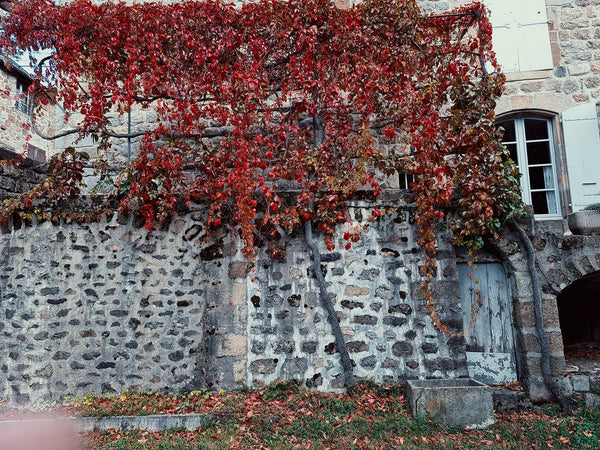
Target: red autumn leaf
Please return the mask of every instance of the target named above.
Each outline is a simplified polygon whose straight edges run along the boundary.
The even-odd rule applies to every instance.
[[[376,198],[382,192],[374,173],[396,176],[398,171],[413,173],[414,217],[420,244],[426,251],[424,275],[435,273],[436,230],[441,226],[454,232],[454,243],[477,247],[488,237],[493,239],[520,203],[515,167],[504,162],[502,145],[493,127],[495,100],[503,91],[504,76],[498,72],[491,46],[491,26],[481,1],[460,7],[446,17],[427,18],[412,1],[366,0],[349,9],[339,9],[330,0],[259,0],[235,9],[220,0],[158,3],[95,2],[76,0],[59,5],[47,0],[23,0],[11,3],[11,12],[3,20],[0,49],[7,57],[22,51],[48,49],[53,61],[29,88],[36,98],[59,102],[67,114],[81,117],[74,130],[82,137],[100,138],[98,152],[102,154],[116,132],[108,125],[133,110],[151,109],[155,118],[135,128],[139,142],[115,189],[123,212],[140,212],[148,229],[159,227],[192,202],[203,202],[207,208],[197,211],[209,229],[225,223],[231,232],[240,233],[246,257],[254,257],[256,243],[279,239],[269,231],[283,224],[291,230],[312,219],[326,237],[327,248],[333,248],[335,227],[349,219],[347,204],[368,182]],[[87,158],[70,148],[50,163],[51,181],[25,196],[47,206],[79,193]],[[24,199],[21,205],[9,204],[0,211],[0,222],[34,203]],[[276,199],[277,185],[296,183],[284,202]],[[392,154],[376,145],[378,131],[395,144]],[[457,221],[441,213],[456,196]],[[69,212],[69,217],[86,221],[103,214]],[[112,177],[110,164],[99,165],[100,176]],[[489,75],[483,62],[489,62],[494,69]],[[52,221],[60,220],[60,212],[52,212]],[[383,216],[375,207],[371,219]],[[271,226],[262,226],[266,215]],[[424,295],[431,306],[434,299]]]

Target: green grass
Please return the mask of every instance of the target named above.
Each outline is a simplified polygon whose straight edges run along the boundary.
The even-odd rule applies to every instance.
[[[126,396],[114,396],[106,400],[92,395],[80,400],[92,415],[97,410],[107,411],[133,410],[137,404],[157,408],[162,404],[166,411],[192,410],[211,414],[212,420],[197,431],[168,430],[157,434],[144,431],[111,431],[105,434],[91,433],[85,436],[87,448],[94,449],[252,449],[256,448],[289,449],[299,448],[316,449],[328,448],[355,449],[399,448],[404,449],[547,449],[589,449],[600,448],[600,412],[581,408],[572,415],[563,417],[555,405],[539,411],[497,416],[495,424],[483,430],[464,431],[456,427],[444,427],[426,418],[413,418],[405,406],[403,385],[386,387],[372,383],[360,383],[345,394],[328,394],[308,391],[295,382],[273,383],[261,391],[247,391],[208,396],[204,393],[193,396],[188,394],[175,396],[128,392]]]

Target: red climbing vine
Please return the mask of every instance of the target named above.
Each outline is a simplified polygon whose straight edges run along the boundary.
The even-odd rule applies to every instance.
[[[12,3],[11,12],[3,21],[0,45],[4,54],[47,49],[53,55],[39,67],[32,90],[40,102],[50,97],[62,105],[75,127],[59,135],[94,136],[100,149],[108,149],[113,138],[129,136],[110,128],[115,112],[124,119],[130,111],[152,110],[157,118],[144,129],[133,159],[114,182],[121,210],[140,212],[149,228],[158,226],[190,202],[203,203],[207,230],[222,226],[241,235],[246,256],[253,257],[256,245],[267,240],[275,251],[278,238],[311,220],[322,232],[330,249],[335,226],[348,220],[346,201],[365,185],[377,196],[381,179],[402,172],[414,173],[414,200],[420,245],[427,251],[422,273],[426,280],[434,278],[437,230],[442,223],[452,230],[455,243],[481,247],[484,237],[493,238],[520,205],[514,166],[507,162],[493,124],[495,99],[502,94],[504,77],[498,70],[491,46],[491,27],[482,4],[477,1],[443,16],[424,16],[413,0],[368,0],[348,9],[339,9],[329,0],[263,0],[238,6],[217,1],[184,1],[170,4],[74,1],[58,6],[52,0],[25,0]],[[71,150],[52,164],[62,169],[43,186],[3,206],[0,218],[5,223],[11,214],[36,214],[47,195],[78,195],[84,154]],[[96,164],[101,176],[109,177],[110,163]]]

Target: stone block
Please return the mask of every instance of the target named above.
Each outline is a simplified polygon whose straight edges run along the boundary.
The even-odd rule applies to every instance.
[[[541,349],[538,337],[536,334],[524,334],[523,339],[523,350],[526,352],[536,352],[540,353]],[[560,332],[546,332],[549,342],[551,351],[562,351],[563,347],[562,336]]]
[[[247,352],[247,341],[246,336],[243,335],[227,334],[226,335],[216,336],[214,337],[215,343],[215,357],[236,356],[245,356]]]
[[[577,103],[585,103],[589,101],[590,100],[590,96],[587,94],[575,94],[574,93],[573,98]]]
[[[590,65],[589,63],[579,63],[577,64],[573,64],[569,66],[569,75],[572,76],[576,76],[583,75],[587,73],[591,70]]]
[[[543,87],[543,81],[536,81],[532,82],[525,82],[521,84],[521,89],[522,91],[527,93],[532,92],[539,92]]]
[[[228,274],[231,279],[245,278],[252,266],[252,264],[247,262],[236,261],[231,263],[229,267]]]
[[[533,302],[520,302],[515,305],[515,312],[517,323],[524,327],[535,327],[536,323],[535,316],[535,308]],[[544,326],[560,326],[558,311],[555,300],[542,300],[542,313],[544,320]]]
[[[561,58],[561,54],[559,45],[555,42],[551,42],[551,52],[552,56],[553,64],[555,67],[560,65]]]
[[[407,395],[413,415],[431,417],[446,426],[462,426],[468,429],[479,428],[484,428],[494,423],[492,392],[487,386],[473,379],[439,379],[437,380],[408,380],[407,385]]]
[[[539,353],[532,353],[526,355],[525,362],[529,378],[537,380],[543,380],[542,375],[540,357]],[[552,376],[563,377],[566,371],[566,366],[564,356],[550,356],[550,368]]]
[[[587,408],[596,409],[600,409],[600,395],[599,395],[595,393],[587,393],[584,395],[585,405]]]
[[[350,296],[360,296],[369,295],[370,289],[366,287],[362,287],[351,285],[350,285],[346,287],[346,294]]]
[[[502,414],[520,412],[531,409],[532,405],[531,401],[525,392],[521,391],[516,391],[504,389],[495,389],[492,395],[494,407],[494,411],[498,414]]]
[[[533,97],[530,95],[521,95],[517,96],[514,96],[511,98],[512,108],[516,110],[521,109],[529,109],[533,108]]]
[[[289,358],[284,361],[281,371],[289,378],[299,378],[304,375],[308,368],[308,363],[306,358]]]
[[[241,360],[237,360],[233,362],[233,373],[234,383],[245,384],[246,380],[246,367],[247,363],[245,359]]]
[[[585,375],[574,375],[570,377],[570,378],[574,391],[579,392],[590,392],[590,377]]]
[[[590,376],[590,389],[593,391],[597,391],[597,393],[600,393],[600,376],[596,375],[598,376]]]

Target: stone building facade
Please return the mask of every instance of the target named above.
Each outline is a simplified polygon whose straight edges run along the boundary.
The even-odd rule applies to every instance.
[[[23,153],[30,159],[39,163],[45,162],[55,151],[54,142],[43,139],[32,131],[29,127],[28,111],[31,101],[26,92],[32,81],[29,74],[15,63],[7,60],[0,60],[0,91],[2,95],[0,99],[0,149],[3,158],[7,157],[7,152],[18,153]],[[43,132],[52,131],[54,124],[54,107],[46,107],[37,117],[36,122]]]
[[[503,127],[510,125],[516,129],[516,136],[505,136],[508,146],[525,147],[530,139],[524,135],[524,119],[536,119],[544,122],[549,130],[543,138],[549,141],[550,157],[547,162],[552,168],[553,185],[546,179],[543,188],[555,191],[552,208],[537,215],[539,219],[558,219],[590,203],[600,202],[600,178],[581,166],[592,168],[600,166],[598,127],[600,96],[600,3],[596,0],[533,0],[526,2],[511,0],[485,0],[484,4],[490,8],[493,27],[493,44],[507,80],[505,93],[497,102],[497,117]],[[542,164],[541,160],[528,163],[526,154],[519,149],[518,154],[525,200],[535,204],[532,191],[539,189],[534,184],[531,165]],[[456,0],[427,0],[418,2],[425,11],[442,13],[454,7],[469,2]]]
[[[320,307],[307,249],[301,241],[289,242],[287,260],[278,263],[266,258],[250,263],[239,255],[237,244],[222,237],[207,243],[193,216],[174,220],[169,231],[147,233],[134,222],[79,226],[71,225],[8,229],[1,235],[0,321],[0,397],[15,402],[43,404],[86,391],[109,392],[132,386],[147,389],[235,388],[238,384],[260,386],[278,378],[296,378],[317,389],[341,389],[339,360],[324,311]],[[529,41],[542,40],[539,59],[511,59],[509,50],[503,52],[507,78],[506,94],[497,101],[498,122],[507,130],[504,141],[520,164],[524,199],[535,212],[526,228],[536,250],[538,277],[542,283],[544,328],[550,342],[551,373],[566,394],[572,390],[564,358],[565,316],[556,299],[576,288],[588,292],[580,308],[594,310],[590,302],[599,296],[600,242],[598,237],[572,235],[564,219],[568,213],[600,198],[600,141],[596,106],[600,99],[600,0],[496,1],[483,2],[492,8],[498,36],[525,28]],[[361,244],[348,252],[324,252],[323,269],[354,364],[357,376],[387,382],[416,378],[447,378],[468,376],[493,355],[513,354],[513,375],[522,382],[534,402],[550,399],[541,375],[541,351],[526,253],[518,237],[508,231],[501,243],[480,256],[480,264],[501,275],[502,290],[509,303],[502,317],[514,336],[510,349],[489,347],[434,330],[422,303],[418,273],[421,256],[407,210],[399,217],[390,217],[370,227]],[[441,315],[455,333],[469,332],[467,281],[460,252],[441,238],[439,268],[433,285]],[[122,132],[155,120],[151,111],[123,120],[114,117],[114,125]],[[463,2],[451,0],[426,0],[418,2],[427,11],[443,12]],[[125,161],[136,142],[121,141],[117,157]],[[518,33],[508,37],[512,48],[526,53]],[[491,310],[496,297],[485,291]],[[518,11],[527,11],[532,14],[520,20]],[[503,360],[493,359],[494,369]]]
[[[597,300],[600,296],[598,238],[573,235],[564,220],[568,214],[600,201],[600,143],[598,121],[600,109],[600,0],[535,0],[524,2],[513,0],[483,0],[490,10],[494,29],[493,43],[507,80],[505,93],[497,102],[498,123],[506,130],[504,141],[522,172],[521,185],[525,202],[532,206],[535,214],[529,230],[535,244],[538,273],[542,285],[544,323],[551,347],[551,366],[556,380],[565,375],[563,345],[572,341],[600,345]],[[529,277],[523,267],[522,250],[509,239],[502,244],[505,251],[500,259],[512,275],[513,303],[521,357],[521,375],[539,373],[540,344],[534,321]],[[419,2],[423,9],[435,13],[441,13],[466,2],[454,0],[427,0]],[[532,398],[543,396],[533,382],[529,387]],[[587,329],[587,334],[574,336],[571,328]],[[577,308],[565,306],[568,302],[576,302]],[[578,318],[573,319],[573,308],[578,310]]]
[[[31,79],[27,72],[14,63],[7,60],[0,60],[0,115],[0,160],[14,160],[17,154],[22,154],[26,157],[24,163],[19,166],[14,165],[0,166],[0,199],[16,195],[29,189],[39,182],[44,177],[46,160],[55,153],[55,146],[53,141],[43,139],[31,130],[29,118],[30,97],[26,94],[28,88],[31,83]],[[45,133],[52,132],[54,126],[55,114],[54,106],[50,105],[43,108],[42,112],[38,114],[36,122],[41,131]]]

